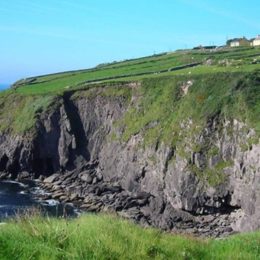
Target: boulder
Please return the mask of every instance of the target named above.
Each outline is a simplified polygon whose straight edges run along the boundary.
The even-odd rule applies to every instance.
[[[57,174],[54,174],[44,179],[44,182],[47,183],[53,183],[54,182],[59,178],[60,174],[56,173]]]

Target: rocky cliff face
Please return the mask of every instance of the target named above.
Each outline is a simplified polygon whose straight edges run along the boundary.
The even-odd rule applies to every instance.
[[[114,96],[105,95],[105,88],[94,95],[89,91],[68,92],[56,100],[56,104],[46,112],[41,113],[36,122],[36,135],[16,135],[6,132],[0,136],[0,171],[10,173],[15,178],[25,171],[29,172],[31,176],[37,178],[41,175],[47,177],[44,186],[53,191],[55,196],[66,202],[73,201],[83,208],[90,211],[114,211],[143,223],[166,229],[184,230],[186,232],[217,236],[235,231],[245,231],[254,230],[260,227],[260,141],[249,142],[257,136],[254,131],[240,121],[221,118],[217,115],[209,119],[206,125],[191,134],[185,134],[196,125],[190,118],[182,123],[181,142],[173,146],[165,141],[144,146],[142,134],[138,132],[125,142],[120,137],[124,129],[117,122],[121,120],[137,98],[133,93],[130,101],[122,95]],[[131,90],[139,87],[136,83],[123,86]]]

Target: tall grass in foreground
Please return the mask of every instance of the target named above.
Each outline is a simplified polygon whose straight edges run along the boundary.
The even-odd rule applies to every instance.
[[[112,216],[102,215],[86,215],[76,219],[70,220],[38,217],[20,218],[10,221],[5,225],[0,225],[0,259],[90,259],[259,259],[260,255],[260,233],[255,233],[235,236],[222,240],[205,240],[177,235],[163,233],[158,230],[150,228],[143,228],[127,221]]]

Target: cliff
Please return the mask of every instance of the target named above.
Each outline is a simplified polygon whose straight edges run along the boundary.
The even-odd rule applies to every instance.
[[[198,234],[218,236],[238,231],[248,231],[260,228],[260,189],[259,97],[260,75],[257,71],[241,73],[222,73],[195,75],[163,76],[132,81],[99,83],[80,87],[49,95],[25,95],[13,90],[1,96],[0,170],[3,176],[11,175],[14,179],[29,175],[33,178],[45,177],[43,186],[53,192],[53,197],[65,202],[72,202],[89,211],[116,211],[121,215],[135,220],[145,225],[152,225],[168,230],[175,230]]]

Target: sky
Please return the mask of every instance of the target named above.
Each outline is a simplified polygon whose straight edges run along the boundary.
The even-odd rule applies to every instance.
[[[210,0],[43,0],[0,0],[0,84],[8,84],[22,78],[56,72],[93,67],[99,63],[115,61],[150,55],[157,53],[192,47],[200,45],[223,45],[228,38],[245,36],[251,39],[260,33],[260,0],[220,0],[216,1]]]

